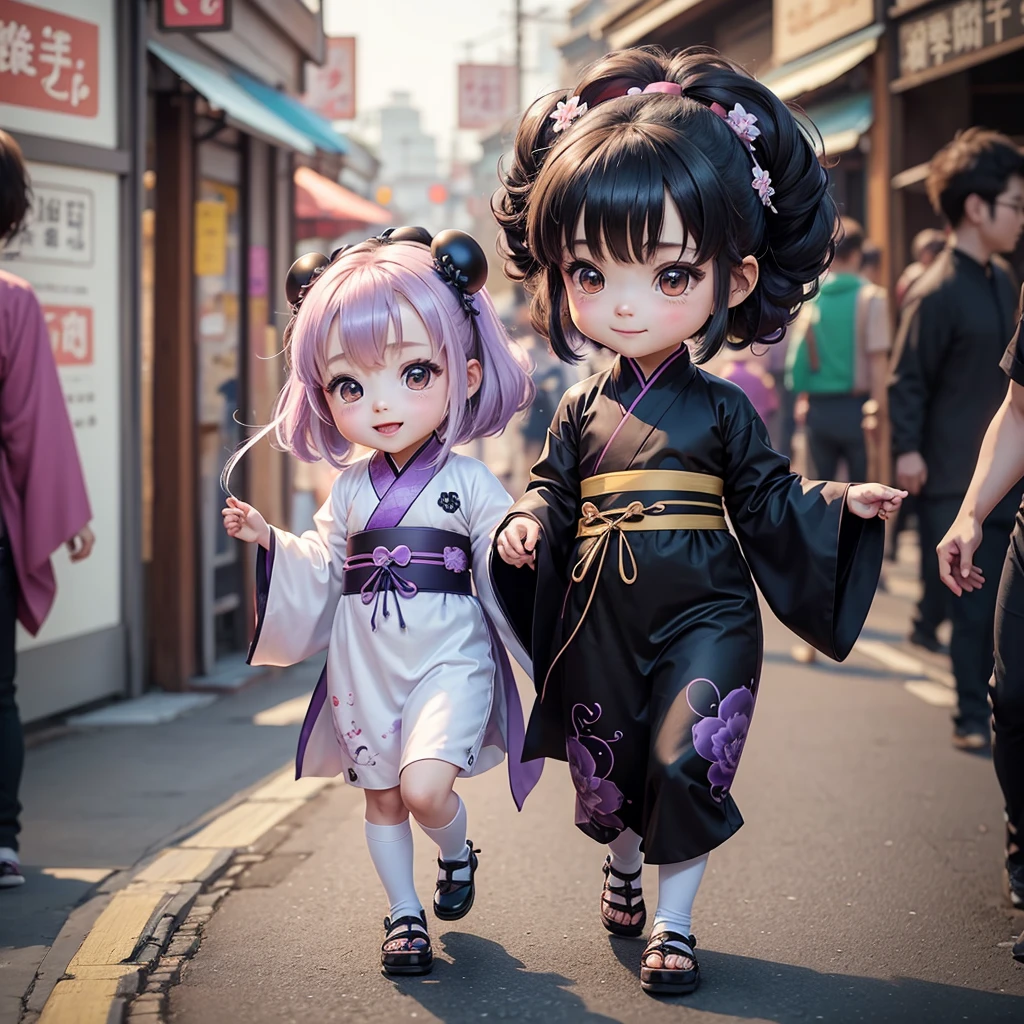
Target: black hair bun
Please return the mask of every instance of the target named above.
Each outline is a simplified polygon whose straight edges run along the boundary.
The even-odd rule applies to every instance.
[[[429,231],[425,228],[421,226],[404,226],[399,228],[389,229],[385,236],[388,242],[407,241],[416,242],[430,247],[432,241],[432,237]]]
[[[468,294],[474,294],[484,287],[487,279],[488,268],[485,254],[478,242],[467,233],[454,229],[449,229],[437,234],[431,245],[432,254],[442,266],[449,262],[459,273],[463,279],[459,284],[460,289]]]
[[[329,258],[320,252],[311,252],[301,256],[293,262],[286,275],[285,288],[286,297],[290,305],[294,307],[301,302],[304,291],[311,283],[331,262]]]

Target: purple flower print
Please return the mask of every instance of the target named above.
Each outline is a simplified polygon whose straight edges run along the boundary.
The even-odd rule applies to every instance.
[[[623,794],[613,782],[598,776],[596,763],[590,752],[577,738],[570,737],[565,740],[572,782],[577,792],[576,815],[576,824],[591,822],[605,827],[622,830],[625,825],[615,813],[623,804]]]
[[[447,570],[460,573],[466,570],[468,566],[468,561],[465,553],[462,548],[455,546],[445,546],[443,550],[444,565]]]
[[[692,726],[693,746],[700,756],[712,763],[707,772],[712,796],[718,802],[722,801],[732,785],[748,732],[754,705],[754,697],[751,691],[744,686],[730,692],[721,702],[715,717],[706,717]]]
[[[741,140],[750,145],[762,132],[754,126],[759,119],[754,115],[745,111],[745,109],[741,104],[737,103],[728,114],[726,118],[728,124]]]

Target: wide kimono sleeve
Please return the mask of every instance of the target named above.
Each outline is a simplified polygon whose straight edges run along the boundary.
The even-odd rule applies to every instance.
[[[248,657],[250,665],[290,666],[327,649],[335,615],[342,591],[342,568],[345,557],[347,534],[347,475],[358,470],[350,469],[336,480],[330,496],[314,517],[314,529],[297,536],[272,526],[270,550],[258,549],[256,569],[256,626]]]
[[[474,581],[477,595],[486,614],[504,645],[528,674],[532,674],[532,665],[529,657],[509,626],[497,603],[489,572],[489,556],[495,528],[505,517],[513,501],[495,476],[481,462],[469,462],[471,478],[465,491],[471,496],[468,512]]]
[[[499,606],[521,645],[533,661],[534,680],[543,679],[551,653],[551,642],[559,608],[567,586],[567,563],[575,536],[580,507],[580,484],[578,460],[579,434],[578,408],[583,394],[578,385],[564,395],[552,420],[540,458],[533,468],[526,492],[512,507],[497,526],[495,536],[517,515],[530,516],[541,526],[535,569],[511,567],[502,560],[492,545],[490,553],[491,578]]]
[[[788,460],[771,449],[764,424],[751,408],[725,442],[724,499],[729,516],[755,581],[774,613],[786,626],[818,650],[839,662],[848,656],[861,631],[875,593],[883,557],[884,525],[879,519],[861,520],[846,509],[847,484],[808,480],[790,472]]]

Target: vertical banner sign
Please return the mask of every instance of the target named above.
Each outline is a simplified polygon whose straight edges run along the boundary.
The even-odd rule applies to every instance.
[[[115,100],[116,65],[113,12],[115,0],[50,0],[44,5],[13,0],[0,0],[0,124],[7,130],[114,148],[117,144]]]
[[[319,67],[311,63],[307,64],[306,75],[307,90],[303,99],[304,104],[330,121],[355,119],[356,113],[356,39],[352,37],[332,37],[327,39],[325,64]]]
[[[463,129],[482,129],[493,128],[517,116],[516,71],[514,66],[496,65],[464,64],[458,66],[458,128]]]
[[[231,0],[159,0],[160,28],[164,31],[226,31],[231,29]]]
[[[94,556],[72,567],[65,552],[59,550],[53,558],[58,586],[57,600],[38,637],[33,639],[19,629],[18,648],[23,649],[60,641],[116,625],[121,620],[121,568],[120,367],[119,188],[117,175],[41,164],[29,164],[35,202],[24,230],[2,254],[0,267],[29,281],[35,290],[43,312],[75,436],[93,514],[92,526],[97,538]]]

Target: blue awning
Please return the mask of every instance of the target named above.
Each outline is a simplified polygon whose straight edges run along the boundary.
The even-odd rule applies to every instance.
[[[274,145],[281,146],[309,155],[315,154],[315,146],[309,137],[220,71],[178,53],[156,42],[148,41],[148,49],[181,78],[185,80],[215,108],[224,112],[228,121],[247,133],[255,134]]]
[[[237,70],[232,72],[233,79],[257,100],[281,116],[310,139],[318,149],[330,153],[346,154],[349,148],[346,138],[333,129],[331,122],[308,108],[297,99]]]
[[[870,93],[862,92],[848,95],[829,102],[809,107],[806,111],[806,118],[812,122],[822,139],[824,152],[829,155],[836,155],[854,149],[873,123],[873,105]],[[804,117],[797,113],[798,120],[805,121]]]

